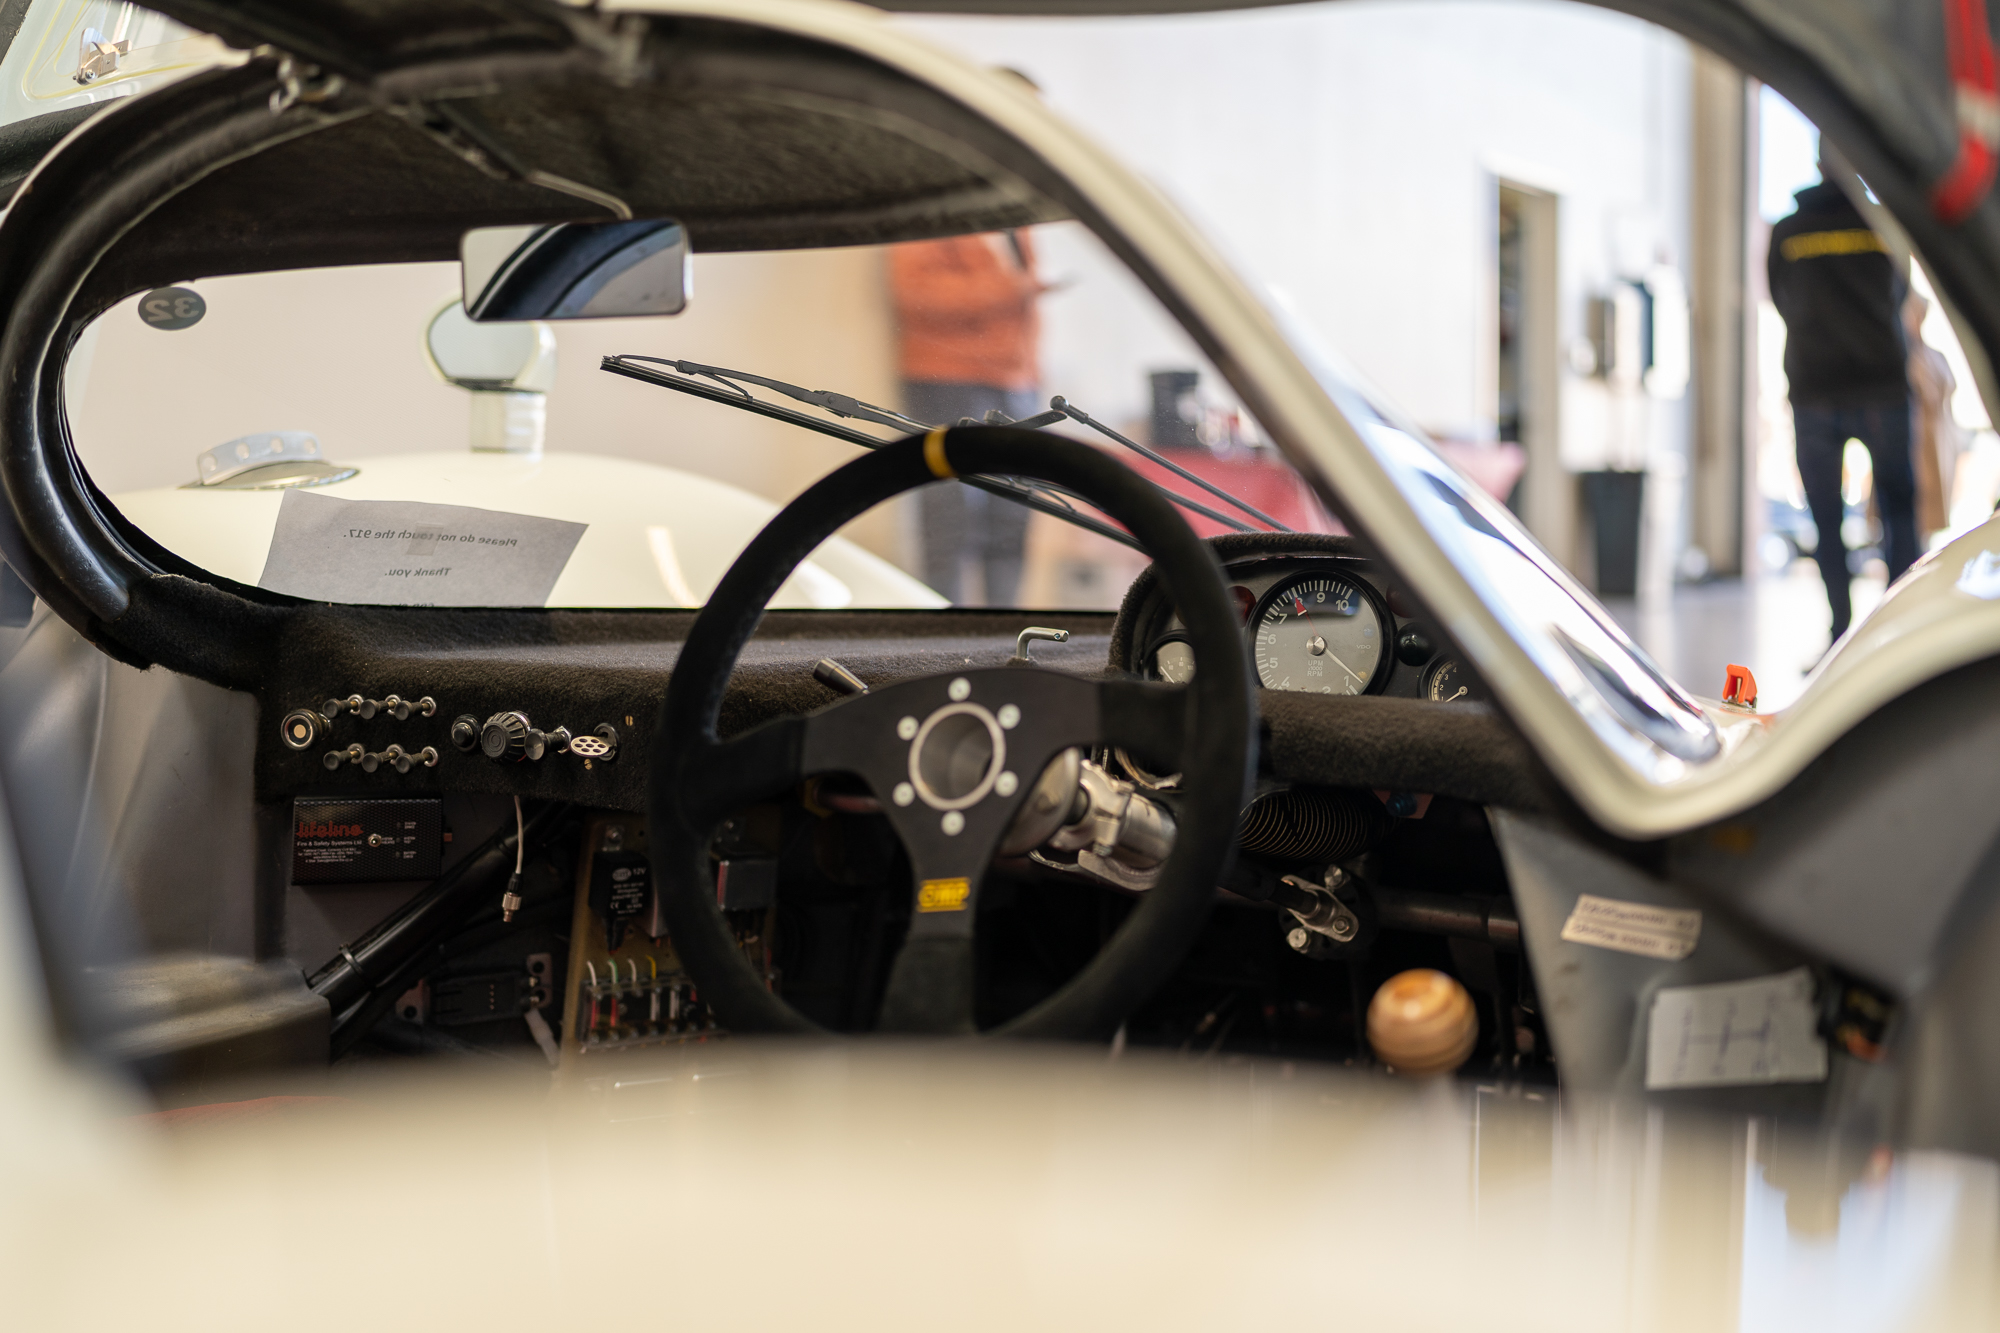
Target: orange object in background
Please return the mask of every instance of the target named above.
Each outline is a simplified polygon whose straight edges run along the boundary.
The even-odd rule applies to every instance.
[[[898,319],[901,376],[907,381],[969,383],[1009,390],[1032,389],[1038,381],[1037,348],[1040,324],[1035,302],[1044,288],[1035,276],[1033,243],[1026,229],[1007,234],[966,236],[898,244],[888,251],[891,292]]]
[[[1746,708],[1755,708],[1758,696],[1758,689],[1754,676],[1748,668],[1739,664],[1727,664],[1725,685],[1722,697],[1724,703]]]
[[[1471,1054],[1478,1036],[1478,1018],[1467,990],[1457,980],[1440,971],[1418,968],[1399,973],[1381,985],[1369,1005],[1366,1023],[1368,1039],[1378,1058],[1398,1073],[1415,1076],[1442,1074],[1457,1069]]]

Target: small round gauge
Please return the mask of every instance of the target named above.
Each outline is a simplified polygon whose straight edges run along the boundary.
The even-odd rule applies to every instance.
[[[1195,672],[1195,662],[1192,647],[1187,641],[1180,639],[1170,639],[1156,646],[1152,655],[1152,667],[1154,675],[1161,681],[1172,684],[1187,684],[1193,680]]]
[[[1385,625],[1382,610],[1352,581],[1335,575],[1307,574],[1281,584],[1268,597],[1254,624],[1253,655],[1260,682],[1267,688],[1330,694],[1361,694],[1370,687],[1385,659]]]
[[[1455,658],[1446,657],[1434,662],[1423,678],[1423,696],[1434,702],[1445,703],[1482,700],[1485,694],[1467,668]]]

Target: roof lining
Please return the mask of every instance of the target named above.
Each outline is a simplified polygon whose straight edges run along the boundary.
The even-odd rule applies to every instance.
[[[433,71],[437,92],[407,69],[394,82],[413,97],[442,95],[475,113],[517,163],[552,170],[618,196],[641,215],[673,216],[685,223],[697,252],[792,249],[883,243],[1060,220],[1066,212],[945,129],[950,105],[935,93],[860,60],[766,40],[751,44],[719,25],[677,23],[653,50],[654,76],[625,89],[585,75],[568,55],[542,61],[536,78],[510,60],[517,82],[467,81],[474,69],[455,63]],[[373,94],[332,97],[325,106],[365,111],[216,170],[136,224],[91,275],[84,303],[96,309],[161,283],[251,271],[452,258],[462,232],[474,226],[600,218],[603,212],[570,196],[510,178],[497,162],[481,169],[421,126],[423,102],[384,105]],[[356,199],[354,179],[369,179],[368,196]],[[639,143],[676,145],[665,154]]]

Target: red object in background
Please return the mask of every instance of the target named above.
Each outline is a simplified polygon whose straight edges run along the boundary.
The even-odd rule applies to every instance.
[[[1221,458],[1204,450],[1175,450],[1167,455],[1174,463],[1298,532],[1342,533],[1346,530],[1324,510],[1301,477],[1270,450]],[[1117,450],[1114,456],[1162,487],[1262,531],[1264,525],[1171,471],[1129,451]],[[1184,509],[1182,513],[1198,536],[1211,537],[1236,530]]]
[[[1525,451],[1519,444],[1507,441],[1487,442],[1439,439],[1432,442],[1437,452],[1467,475],[1493,498],[1505,505],[1518,483],[1526,465]]]
[[[1992,186],[1996,169],[1995,147],[2000,138],[2000,78],[1984,0],[1944,0],[1944,32],[1959,134],[1958,151],[1951,168],[1933,187],[1931,204],[1938,219],[1954,226],[1968,218]]]
[[[1723,702],[1747,708],[1755,706],[1759,694],[1754,676],[1747,667],[1737,664],[1727,664],[1725,685],[1722,697]]]

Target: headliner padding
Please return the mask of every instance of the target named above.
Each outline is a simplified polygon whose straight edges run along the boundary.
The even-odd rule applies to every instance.
[[[671,216],[685,223],[696,252],[851,246],[993,230],[1061,219],[1067,214],[948,133],[953,108],[935,93],[848,55],[720,24],[663,24],[650,41],[652,77],[627,88],[565,67],[476,90],[356,115],[219,168],[159,207],[113,248],[89,282],[87,303],[98,307],[157,284],[243,272],[456,258],[461,233],[478,226],[607,217],[603,206],[479,169],[420,126],[456,118],[521,171],[546,171],[618,196],[639,216]]]

